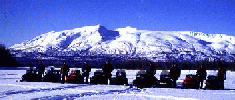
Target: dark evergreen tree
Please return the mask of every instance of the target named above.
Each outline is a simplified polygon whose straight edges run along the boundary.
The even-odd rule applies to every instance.
[[[0,67],[16,66],[17,66],[16,60],[13,58],[12,54],[11,54],[9,49],[5,49],[7,48],[2,44],[0,44]]]

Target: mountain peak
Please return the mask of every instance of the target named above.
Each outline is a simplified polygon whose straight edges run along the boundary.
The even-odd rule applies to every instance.
[[[137,28],[132,28],[131,26],[127,26],[124,28],[119,28],[114,31],[119,31],[119,34],[122,35],[129,33],[136,33],[137,32]]]

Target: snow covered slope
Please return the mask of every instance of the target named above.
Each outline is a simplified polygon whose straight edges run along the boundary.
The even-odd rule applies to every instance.
[[[163,61],[179,59],[182,60],[202,60],[206,59],[210,60],[219,59],[234,60],[235,48],[235,36],[228,36],[224,34],[206,34],[201,32],[183,31],[158,31],[138,30],[129,26],[125,28],[119,28],[113,31],[107,29],[103,26],[99,25],[93,26],[86,26],[79,28],[57,32],[54,31],[43,34],[31,40],[24,42],[20,44],[16,44],[9,48],[14,51],[29,52],[45,52],[43,53],[52,52],[74,52],[78,53],[82,52],[86,52],[86,54],[90,54],[94,55],[99,54],[118,54],[131,56],[146,57],[152,60],[157,61]]]

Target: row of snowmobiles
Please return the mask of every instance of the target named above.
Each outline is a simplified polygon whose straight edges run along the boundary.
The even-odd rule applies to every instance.
[[[39,72],[35,69],[31,68],[27,70],[26,69],[26,74],[22,75],[22,79],[19,81],[24,82],[22,81],[31,82],[60,82],[61,80],[60,70],[54,70],[54,68],[50,68],[52,69],[46,71],[44,76],[42,77],[41,73],[40,75]]]
[[[21,82],[25,82],[23,81],[30,82],[61,82],[61,77],[60,70],[55,70],[54,68],[50,68],[52,69],[47,70],[44,76],[42,78],[42,76],[37,70],[31,69],[26,70],[26,74],[23,75],[21,80],[19,81]],[[116,75],[116,77],[112,77],[109,84],[114,85],[128,85],[128,79],[126,78],[126,74],[125,70],[117,70]],[[80,70],[72,70],[70,74],[70,75],[67,76],[65,81],[67,82],[65,83],[76,83],[81,84],[85,83],[84,80],[84,78]],[[108,78],[104,75],[102,70],[96,70],[98,71],[94,72],[94,77],[93,75],[90,79],[90,84],[108,84]]]
[[[149,88],[153,87],[168,88],[174,88],[173,84],[174,84],[168,71],[163,70],[161,74],[160,75],[160,80],[159,80],[153,75],[148,74],[145,70],[141,70],[137,72],[136,77],[137,78],[133,80],[132,84],[128,84],[128,79],[126,78],[126,74],[125,70],[117,70],[116,75],[116,76],[111,78],[109,84],[112,85],[126,85],[135,86],[139,88]],[[25,74],[22,77],[21,83],[22,81],[31,82],[61,82],[61,79],[60,70],[56,70],[52,68],[50,70],[46,72],[46,73],[43,78],[38,74],[36,70],[27,70]],[[186,89],[190,88],[195,89],[199,89],[200,86],[199,83],[198,75],[188,74],[184,80],[182,84],[183,84],[181,88]],[[223,89],[223,84],[219,81],[218,76],[209,75],[206,81],[206,85],[204,89]],[[102,70],[97,70],[93,73],[95,75],[90,78],[90,84],[108,84],[108,80],[109,80],[104,74]],[[80,70],[72,70],[69,76],[67,77],[66,78],[66,82],[69,83],[74,83],[83,84],[84,82],[84,78],[81,73]]]
[[[165,70],[164,69],[160,75],[160,80],[158,80],[155,76],[151,75],[150,75],[144,71],[139,71],[136,76],[136,78],[133,82],[133,85],[140,88],[161,87],[159,88],[175,88],[174,85],[174,84],[169,72]],[[184,80],[183,79],[182,86],[179,88],[184,89],[199,89],[200,87],[199,76],[196,74],[188,74]],[[224,88],[224,84],[219,80],[218,76],[214,75],[209,75],[208,77],[207,75],[206,86],[202,89],[218,89],[223,90]]]
[[[204,89],[215,89],[217,90],[218,89],[223,90],[224,88],[224,84],[221,82],[220,81],[218,77],[219,76],[213,75],[209,75],[208,77],[207,75],[206,86],[205,85]],[[188,74],[183,82],[183,84],[182,88],[185,89],[190,88],[195,89],[199,89],[200,86],[199,83],[198,75]]]
[[[126,74],[125,70],[117,70],[116,75],[116,76],[110,79],[110,83],[109,84],[112,85],[128,85],[128,79],[126,78]],[[94,73],[94,77],[93,75],[90,79],[90,84],[108,84],[108,78],[108,77],[105,76],[102,70],[96,70]]]

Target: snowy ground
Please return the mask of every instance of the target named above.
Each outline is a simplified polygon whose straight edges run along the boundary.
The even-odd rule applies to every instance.
[[[147,88],[145,89],[129,88],[129,86],[102,85],[97,85],[75,84],[65,84],[45,82],[17,82],[26,71],[24,70],[0,70],[0,99],[18,99],[16,100],[23,99],[80,99],[87,100],[94,99],[98,99],[117,100],[115,99],[121,100],[125,99],[126,100],[143,100],[147,99],[147,100],[151,99],[158,100],[158,99],[162,100],[189,99],[193,99],[191,100],[198,99],[215,100],[222,99],[226,100],[230,99],[235,99],[235,72],[227,71],[227,79],[225,82],[225,90],[205,90],[197,89],[199,90],[191,89],[167,88]],[[136,72],[139,70],[128,70],[127,73],[128,82],[131,83],[135,78]],[[181,76],[178,81],[178,86],[180,86],[187,73],[195,74],[194,70],[189,71],[184,69]],[[159,76],[162,70],[158,70],[155,76],[159,79]],[[209,76],[209,74],[216,74],[216,71],[207,71]],[[91,77],[93,76],[93,72],[97,69],[92,69]],[[111,73],[115,76],[116,69]]]

